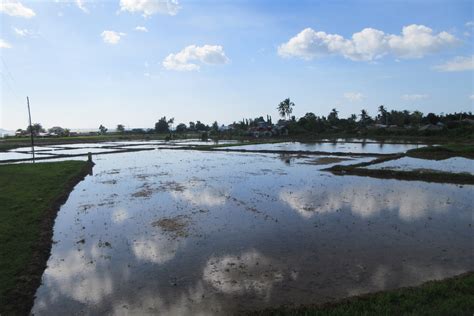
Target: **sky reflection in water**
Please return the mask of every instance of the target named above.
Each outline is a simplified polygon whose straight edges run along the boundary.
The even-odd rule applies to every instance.
[[[417,284],[426,280],[446,277],[473,269],[472,240],[472,218],[473,190],[471,186],[373,179],[364,177],[335,176],[319,170],[328,166],[299,163],[309,158],[282,159],[277,155],[160,150],[97,156],[93,176],[88,177],[76,187],[59,213],[56,221],[52,254],[32,311],[38,315],[79,313],[96,314],[223,314],[244,309],[252,309],[291,303],[316,303],[377,290]],[[185,227],[185,234],[175,234],[153,224],[164,218],[179,218]]]

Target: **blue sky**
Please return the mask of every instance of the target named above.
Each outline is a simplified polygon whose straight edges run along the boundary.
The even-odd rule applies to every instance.
[[[474,9],[472,1],[188,1],[119,0],[99,1],[30,1],[2,0],[0,7],[1,102],[0,127],[7,129],[23,128],[27,125],[26,94],[31,98],[33,120],[49,127],[57,125],[72,128],[95,128],[102,124],[112,128],[120,123],[130,127],[152,127],[161,116],[175,117],[176,122],[202,121],[228,124],[235,120],[269,114],[277,118],[276,105],[288,96],[296,103],[294,115],[301,116],[309,112],[325,116],[335,106],[343,117],[366,108],[372,116],[381,103],[392,109],[420,110],[425,113],[436,112],[473,111],[473,59]]]

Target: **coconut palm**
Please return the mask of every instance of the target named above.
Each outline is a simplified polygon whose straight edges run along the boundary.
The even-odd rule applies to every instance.
[[[283,118],[288,117],[288,119],[289,119],[293,109],[293,107],[296,105],[288,98],[280,102],[280,103],[277,108],[281,117]]]

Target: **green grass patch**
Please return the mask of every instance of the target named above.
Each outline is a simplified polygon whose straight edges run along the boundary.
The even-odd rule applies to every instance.
[[[64,161],[47,163],[0,165],[0,314],[5,307],[7,292],[15,287],[19,277],[24,278],[29,276],[22,275],[32,258],[32,254],[40,238],[42,220],[46,213],[61,196],[68,193],[71,181],[83,174],[87,163],[83,161]]]
[[[407,151],[407,156],[416,158],[440,160],[449,158],[454,157],[463,157],[467,158],[474,159],[474,145],[470,144],[446,144],[448,145],[436,146],[430,146],[413,149]]]
[[[251,315],[292,315],[296,316],[323,315],[473,315],[474,311],[474,273],[471,272],[460,276],[439,281],[431,281],[416,287],[403,288],[389,291],[375,293],[347,299],[339,302],[328,304],[293,308],[285,307],[260,311],[249,313]]]

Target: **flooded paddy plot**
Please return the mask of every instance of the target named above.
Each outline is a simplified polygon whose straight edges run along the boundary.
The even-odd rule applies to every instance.
[[[473,186],[399,181],[348,176],[340,177],[321,171],[323,164],[302,164],[306,158],[282,159],[282,155],[191,151],[157,150],[96,156],[94,174],[78,184],[59,212],[55,223],[52,253],[32,310],[35,315],[66,314],[195,314],[220,315],[287,304],[314,304],[369,292],[419,284],[425,281],[452,276],[474,268],[472,245]],[[356,163],[362,158],[349,157]]]
[[[402,158],[368,166],[365,168],[379,170],[398,170],[409,171],[424,170],[454,173],[468,173],[474,175],[474,162],[472,159],[457,157],[441,160],[434,160],[422,159],[407,157],[402,157]]]
[[[26,159],[31,158],[31,154],[14,152],[12,151],[8,151],[10,152],[0,152],[0,162],[4,160],[21,159]]]
[[[424,145],[408,144],[395,144],[373,143],[345,143],[335,142],[333,143],[325,142],[305,143],[299,142],[287,142],[283,143],[274,143],[260,144],[237,146],[229,147],[228,150],[262,150],[285,151],[318,151],[331,153],[332,152],[357,153],[391,154],[404,152],[410,149],[422,147]]]
[[[61,148],[57,148],[48,146],[35,146],[35,152],[46,152],[50,151],[61,150]],[[9,152],[20,152],[31,153],[32,148],[29,146],[27,147],[21,147],[9,150]]]

